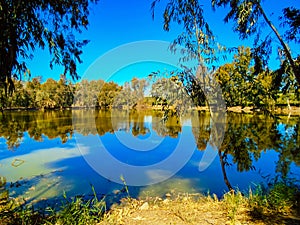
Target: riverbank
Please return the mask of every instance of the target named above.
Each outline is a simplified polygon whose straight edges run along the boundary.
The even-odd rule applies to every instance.
[[[57,224],[79,224],[108,225],[112,224],[149,225],[155,224],[160,225],[174,224],[181,225],[202,224],[200,225],[223,224],[232,224],[239,225],[243,224],[252,225],[276,225],[278,224],[295,225],[300,223],[299,196],[299,190],[279,183],[274,185],[269,191],[267,195],[249,192],[246,196],[240,192],[228,192],[219,200],[216,195],[207,195],[182,193],[174,194],[167,193],[164,197],[147,197],[143,199],[137,199],[126,197],[114,204],[107,211],[105,199],[97,199],[97,197],[87,200],[77,197],[72,200],[66,200],[59,210],[52,209],[49,207],[42,209],[37,209],[32,207],[22,206],[13,208],[10,204],[6,206],[0,205],[0,225],[19,224]]]
[[[289,107],[291,108],[285,107],[279,107],[275,108],[273,111],[270,111],[271,114],[275,114],[294,115],[300,115],[300,107],[294,106]],[[227,107],[226,110],[227,112],[244,113],[258,113],[263,111],[259,109],[255,109],[252,107],[246,107],[237,106],[233,107]],[[209,111],[209,107],[197,107],[196,109],[199,111]]]
[[[288,207],[284,209],[282,208],[272,209],[261,205],[262,202],[254,195],[246,197],[239,193],[226,193],[220,201],[216,196],[204,196],[197,194],[185,194],[174,196],[168,195],[165,199],[159,198],[149,198],[144,200],[130,199],[123,199],[122,203],[114,205],[111,210],[104,214],[103,219],[98,225],[120,224],[141,225],[150,225],[154,224],[165,225],[173,224],[182,225],[196,224],[207,225],[219,225],[232,224],[239,225],[241,224],[254,225],[299,224],[300,219],[297,213]]]
[[[3,112],[8,111],[41,111],[50,110],[48,111],[55,110],[79,110],[90,109],[94,109],[95,107],[84,107],[74,106],[76,107],[55,108],[46,109],[32,108],[7,108],[3,109]],[[289,107],[277,107],[272,111],[269,112],[272,114],[278,115],[276,114],[285,115],[300,115],[300,107],[296,106],[293,106]],[[263,111],[259,109],[255,109],[252,107],[246,107],[237,106],[233,107],[227,107],[226,110],[227,112],[244,113],[259,113]],[[162,111],[163,107],[159,105],[155,106],[150,106],[146,105],[148,106],[140,106],[133,109],[138,111],[143,110],[155,110]],[[196,111],[210,111],[209,107],[207,106],[195,107]],[[106,110],[109,108],[103,108],[97,107],[95,108],[99,110]],[[122,110],[133,110],[131,109],[126,108]],[[174,109],[171,106],[170,109]]]

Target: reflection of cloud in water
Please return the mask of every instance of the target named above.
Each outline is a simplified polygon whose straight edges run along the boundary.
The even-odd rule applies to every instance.
[[[150,140],[151,143],[156,144],[160,144],[161,142],[161,140],[159,139],[154,139]]]
[[[190,119],[186,119],[182,121],[182,127],[192,127],[193,126],[191,120]]]
[[[151,170],[147,171],[147,174],[146,174],[149,178],[149,179],[154,181],[157,180],[162,180],[166,177],[170,177],[172,174],[172,172],[166,170],[154,169],[156,170]]]
[[[0,160],[1,170],[1,176],[7,177],[7,181],[12,183],[10,190],[10,196],[15,197],[22,195],[25,199],[34,200],[53,197],[62,195],[63,191],[72,188],[67,185],[58,185],[63,181],[61,173],[69,166],[67,165],[54,166],[56,162],[77,157],[87,153],[88,149],[83,147],[80,152],[76,147],[72,148],[52,148],[32,151],[32,152],[11,157]],[[17,159],[16,158],[25,162],[14,167],[12,163]]]
[[[14,182],[20,179],[20,177],[24,177],[24,178],[46,173],[48,173],[56,169],[63,169],[59,168],[47,167],[52,163],[68,158],[76,157],[85,153],[79,151],[76,147],[68,149],[64,148],[53,148],[33,151],[29,153],[17,156],[18,159],[24,160],[23,164],[17,167],[12,166],[12,162],[17,158],[15,156],[7,158],[0,160],[0,164],[2,165],[1,170],[1,175],[7,177],[8,182]]]

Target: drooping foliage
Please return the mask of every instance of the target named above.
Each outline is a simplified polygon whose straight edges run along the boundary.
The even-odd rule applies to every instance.
[[[88,43],[88,40],[76,40],[75,35],[82,32],[88,25],[88,19],[90,3],[95,3],[99,0],[81,0],[77,1],[69,0],[34,0],[30,1],[18,0],[0,0],[0,85],[4,87],[5,91],[12,92],[14,87],[12,78],[22,80],[22,73],[30,73],[30,67],[29,69],[24,61],[33,58],[33,53],[36,48],[48,49],[51,56],[50,66],[51,68],[56,64],[64,67],[64,74],[70,74],[72,78],[77,79],[79,76],[77,72],[77,64],[82,62],[80,57],[82,53],[82,47]]]
[[[281,34],[278,29],[270,19],[263,7],[261,0],[211,0],[211,5],[214,10],[224,6],[227,11],[224,21],[226,23],[231,21],[233,25],[233,30],[238,33],[241,39],[246,39],[250,37],[254,38],[253,46],[251,48],[255,63],[255,70],[257,74],[262,71],[264,67],[268,66],[269,61],[269,57],[274,49],[278,50],[281,54],[282,59],[287,61],[296,80],[300,85],[300,70],[299,65],[295,63],[295,55],[288,46],[288,42],[294,41],[298,44],[299,40],[299,31],[300,11],[294,6],[288,6],[282,9],[282,15],[277,15],[278,20],[281,20],[284,28]],[[197,58],[200,63],[211,63],[218,58],[216,53],[220,50],[231,50],[233,49],[219,46],[213,32],[213,27],[209,24],[204,12],[202,2],[198,0],[168,0],[163,13],[164,23],[164,30],[169,31],[172,21],[183,28],[183,32],[174,40],[174,44],[178,44],[186,48],[189,52],[185,54],[185,57],[190,57],[190,53]],[[160,0],[154,0],[152,4],[152,11],[153,15],[157,5]],[[265,32],[267,27],[271,32]],[[279,40],[277,42],[271,41],[275,39]]]

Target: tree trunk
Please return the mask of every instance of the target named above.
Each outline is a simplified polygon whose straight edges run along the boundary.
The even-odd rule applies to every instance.
[[[286,56],[292,68],[292,70],[297,81],[300,86],[300,69],[296,66],[291,54],[290,50],[288,46],[283,40],[283,39],[280,35],[277,29],[276,28],[268,18],[266,14],[263,9],[259,3],[257,3],[257,5],[259,9],[263,16],[263,17],[269,26],[273,31],[278,39],[284,50]]]

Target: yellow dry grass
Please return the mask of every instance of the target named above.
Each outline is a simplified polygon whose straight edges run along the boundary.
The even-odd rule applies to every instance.
[[[148,198],[141,200],[128,198],[122,200],[121,204],[115,204],[104,216],[103,221],[97,225],[119,224],[142,225],[158,224],[156,225],[171,225],[169,224],[184,225],[199,224],[204,225],[221,224],[219,225],[230,224],[240,225],[245,224],[249,225],[256,224],[254,225],[299,224],[300,221],[296,218],[286,217],[279,215],[272,215],[270,214],[258,219],[253,217],[252,211],[249,203],[249,199],[245,197],[240,193],[227,193],[221,201],[215,196],[208,196],[208,197],[197,194],[183,194],[175,196],[169,196],[164,199],[160,198]]]

